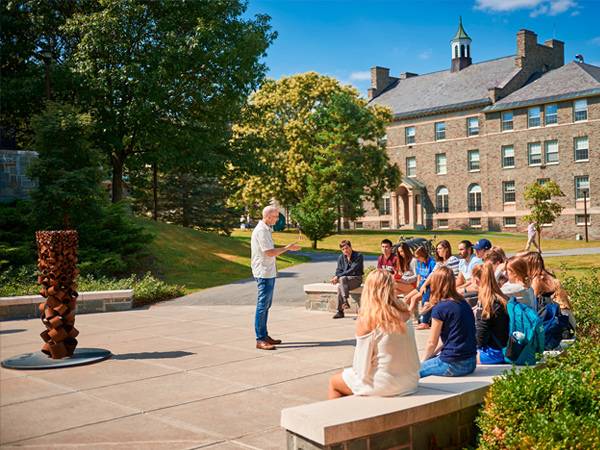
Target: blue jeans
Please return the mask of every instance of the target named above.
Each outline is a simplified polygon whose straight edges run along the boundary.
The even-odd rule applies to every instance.
[[[505,359],[502,350],[485,346],[487,347],[478,348],[479,358],[481,364],[501,364],[505,363]]]
[[[421,378],[433,375],[451,377],[465,376],[473,372],[476,367],[476,355],[463,360],[448,362],[442,361],[439,356],[421,362],[420,375]]]
[[[256,311],[255,316],[255,332],[257,341],[265,340],[268,335],[267,326],[269,308],[271,307],[275,283],[276,278],[255,278],[258,285],[258,294]]]

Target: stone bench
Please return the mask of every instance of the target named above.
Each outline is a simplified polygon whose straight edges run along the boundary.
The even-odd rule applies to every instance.
[[[328,311],[333,312],[337,311],[337,285],[329,283],[314,283],[302,286],[306,296],[305,306],[307,310],[324,311]],[[356,313],[358,308],[362,291],[362,285],[361,287],[351,290],[349,301],[351,308],[345,311]]]
[[[133,289],[120,290],[98,291],[79,292],[79,296],[77,300],[77,314],[117,311],[128,310],[132,308],[133,302]],[[39,312],[38,305],[46,300],[41,295],[28,295],[26,296],[0,297],[0,320],[35,318],[39,317]]]
[[[475,419],[493,378],[514,367],[510,365],[479,366],[473,374],[463,377],[446,377],[430,376],[420,380],[418,391],[413,395],[401,397],[368,397],[352,396],[283,409],[281,413],[281,426],[286,430],[288,450],[309,450],[318,449],[339,450],[362,449],[430,449],[433,442],[440,447],[462,448],[473,442],[476,435]]]

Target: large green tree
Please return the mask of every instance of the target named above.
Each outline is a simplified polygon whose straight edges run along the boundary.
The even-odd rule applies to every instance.
[[[391,118],[388,109],[376,106],[370,107],[354,88],[342,85],[334,78],[311,72],[275,80],[268,80],[250,99],[239,122],[235,124],[233,144],[253,156],[254,166],[233,167],[231,179],[238,188],[233,200],[238,205],[255,210],[273,199],[290,208],[306,200],[310,187],[328,200],[322,207],[328,211],[332,204],[337,210],[337,217],[342,215],[352,219],[363,213],[363,200],[375,200],[387,190],[395,188],[401,178],[398,168],[389,161],[382,138],[385,134],[385,125]],[[322,213],[320,217],[329,218],[330,214]]]
[[[561,214],[563,206],[554,200],[555,197],[560,197],[565,196],[556,182],[550,180],[543,184],[535,182],[525,187],[524,197],[527,207],[531,212],[527,215],[523,216],[522,221],[534,223],[536,228],[540,251],[541,249],[541,242],[542,224],[552,224]]]

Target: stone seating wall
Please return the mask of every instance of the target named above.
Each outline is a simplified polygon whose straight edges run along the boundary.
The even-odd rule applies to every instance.
[[[337,311],[337,286],[330,283],[314,283],[312,284],[308,284],[303,287],[306,297],[305,306],[307,310],[320,311],[328,311],[333,312]],[[362,285],[361,287],[351,290],[349,301],[351,308],[345,312],[355,313],[358,311],[358,308],[362,291]]]

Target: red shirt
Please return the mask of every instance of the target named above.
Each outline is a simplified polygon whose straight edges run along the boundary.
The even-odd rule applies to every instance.
[[[396,255],[392,253],[388,259],[383,253],[378,257],[377,266],[378,269],[382,269],[386,270],[392,274],[395,274],[395,269],[398,263]]]

